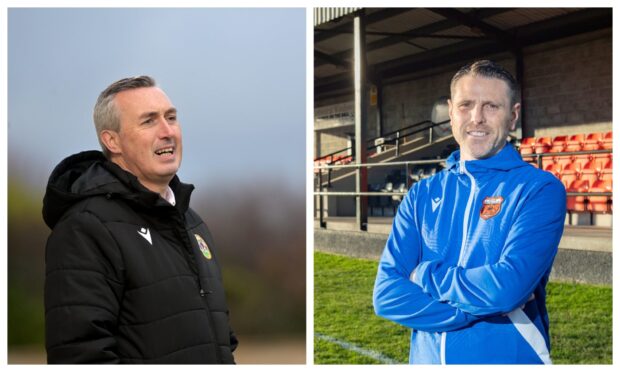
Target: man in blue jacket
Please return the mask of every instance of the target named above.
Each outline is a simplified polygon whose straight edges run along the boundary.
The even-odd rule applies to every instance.
[[[409,363],[421,364],[514,363],[550,364],[549,322],[545,304],[545,288],[564,226],[566,196],[564,187],[555,177],[524,162],[511,144],[506,141],[509,131],[514,129],[520,113],[519,88],[511,74],[494,62],[483,60],[466,65],[457,72],[451,82],[451,98],[448,102],[453,135],[461,147],[447,158],[447,169],[415,184],[401,203],[379,265],[374,290],[373,302],[377,314],[412,329]]]

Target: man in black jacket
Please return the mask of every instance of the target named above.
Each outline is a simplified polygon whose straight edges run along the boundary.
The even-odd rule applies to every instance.
[[[230,327],[223,285],[211,234],[202,220],[189,206],[192,185],[181,183],[176,174],[182,158],[182,140],[176,110],[166,95],[149,76],[119,80],[101,93],[94,109],[94,121],[103,152],[87,151],[69,157],[61,162],[51,174],[44,199],[43,218],[52,231],[46,246],[45,314],[46,324],[46,346],[49,363],[234,363],[233,353],[238,343]]]

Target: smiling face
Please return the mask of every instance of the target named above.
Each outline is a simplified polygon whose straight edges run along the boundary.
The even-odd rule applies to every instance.
[[[114,98],[114,102],[120,123],[120,131],[105,130],[100,133],[102,141],[110,151],[110,160],[136,176],[143,185],[150,190],[161,194],[165,191],[169,183],[179,169],[182,157],[182,138],[176,110],[164,92],[157,87],[149,87],[126,90],[118,93]]]
[[[520,110],[520,103],[511,104],[511,97],[508,85],[503,80],[474,75],[466,75],[457,80],[452,90],[452,98],[448,100],[449,112],[453,134],[460,147],[462,160],[469,160],[484,159],[495,155],[504,147],[509,131],[514,129]]]

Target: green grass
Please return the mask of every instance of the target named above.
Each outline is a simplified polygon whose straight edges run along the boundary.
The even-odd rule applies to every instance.
[[[314,278],[315,296],[314,313],[315,333],[330,336],[370,351],[374,351],[399,362],[406,363],[408,358],[410,330],[376,316],[372,307],[372,290],[378,262],[316,252],[314,258]],[[551,325],[552,357],[554,364],[612,364],[612,287],[553,282],[547,285],[548,298],[547,303]],[[336,344],[315,337],[314,348],[314,363],[319,364],[378,364],[376,360],[348,350]]]

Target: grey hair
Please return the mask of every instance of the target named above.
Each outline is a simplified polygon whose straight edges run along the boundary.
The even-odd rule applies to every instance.
[[[456,84],[458,80],[467,75],[482,76],[482,77],[499,79],[505,82],[509,89],[511,104],[512,105],[520,101],[520,92],[519,85],[513,75],[500,65],[493,61],[489,60],[480,60],[468,64],[460,68],[453,77],[450,85],[451,93],[453,93]]]
[[[146,76],[137,76],[139,77],[124,78],[113,83],[101,92],[94,107],[93,114],[93,118],[98,139],[104,155],[108,158],[110,157],[109,149],[102,143],[100,134],[104,130],[120,131],[120,118],[114,100],[116,94],[123,91],[140,88],[155,87],[156,83],[152,77]]]

